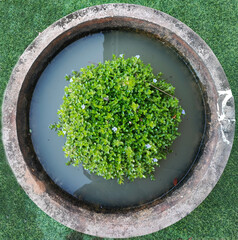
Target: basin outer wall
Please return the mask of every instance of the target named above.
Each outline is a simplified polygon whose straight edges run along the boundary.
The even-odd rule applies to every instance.
[[[77,231],[101,237],[122,238],[144,235],[160,230],[180,220],[197,207],[209,194],[219,179],[225,167],[229,157],[233,142],[235,126],[235,117],[234,100],[225,74],[219,62],[212,51],[202,39],[187,26],[171,16],[156,10],[138,5],[124,4],[106,4],[80,10],[61,19],[49,27],[37,37],[21,56],[13,71],[4,96],[2,124],[3,142],[8,161],[19,183],[31,199],[47,214],[59,222]],[[96,25],[103,29],[108,28],[117,28],[121,25],[130,29],[139,29],[157,37],[177,50],[195,72],[203,91],[205,95],[207,120],[206,136],[203,151],[191,175],[184,184],[162,200],[157,200],[140,208],[130,209],[113,212],[106,212],[102,209],[93,209],[75,200],[58,188],[46,174],[37,160],[30,140],[29,125],[29,107],[31,96],[39,74],[43,70],[47,63],[44,59],[49,59],[69,41],[86,31],[90,32],[97,31]],[[53,48],[53,52],[48,51]],[[23,142],[26,146],[22,147]]]

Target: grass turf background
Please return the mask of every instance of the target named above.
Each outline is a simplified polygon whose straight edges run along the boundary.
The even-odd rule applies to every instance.
[[[12,70],[18,59],[25,49],[41,31],[60,18],[76,10],[97,4],[117,2],[122,2],[145,5],[165,12],[185,23],[203,38],[211,48],[219,60],[225,71],[237,105],[238,95],[238,81],[237,77],[238,63],[238,0],[152,0],[108,1],[96,0],[90,1],[80,0],[0,0],[0,105],[2,102],[3,94]],[[175,224],[163,230],[146,236],[134,238],[139,240],[164,239],[238,239],[238,167],[237,163],[238,151],[237,129],[232,151],[226,168],[221,178],[215,188],[203,203],[189,215]],[[39,209],[28,197],[18,184],[6,160],[2,143],[0,143],[0,240],[64,240],[73,239],[94,240],[99,238],[78,233],[56,222]]]

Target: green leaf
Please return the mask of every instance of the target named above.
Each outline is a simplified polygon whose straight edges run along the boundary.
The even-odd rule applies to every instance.
[[[135,112],[136,112],[138,107],[139,107],[139,105],[133,102],[132,101],[132,105],[131,106],[134,111]]]

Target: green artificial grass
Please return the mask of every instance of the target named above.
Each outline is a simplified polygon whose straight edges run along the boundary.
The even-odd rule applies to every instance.
[[[0,103],[2,103],[3,94],[12,70],[18,59],[25,49],[41,31],[60,18],[76,10],[97,4],[117,2],[123,2],[143,5],[157,9],[169,14],[185,23],[204,39],[216,55],[225,71],[237,105],[238,95],[238,81],[237,77],[238,67],[238,0],[153,0],[109,1],[95,0],[91,1],[81,0],[0,0]],[[236,135],[232,151],[226,168],[221,178],[215,188],[203,203],[189,215],[175,224],[161,231],[145,236],[131,239],[145,240],[163,239],[238,239],[238,189],[237,185],[238,179],[238,166],[237,162],[238,154],[238,136],[236,127]],[[94,240],[99,238],[78,233],[56,222],[39,209],[27,196],[17,182],[6,160],[2,143],[0,143],[0,240],[66,240],[73,239]]]

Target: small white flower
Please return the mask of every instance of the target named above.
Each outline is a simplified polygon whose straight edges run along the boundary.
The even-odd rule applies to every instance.
[[[153,82],[156,83],[157,81],[157,79],[153,79]]]
[[[66,132],[67,131],[62,131],[65,136]]]
[[[148,149],[152,147],[151,146],[150,144],[146,144],[146,148]]]
[[[73,82],[73,79],[71,77],[69,82]]]
[[[118,56],[123,57],[124,54],[121,54]]]
[[[140,55],[139,55],[134,56],[138,59],[139,57],[140,59]]]
[[[155,158],[153,158],[153,162],[157,162],[159,161]]]
[[[114,127],[111,129],[115,132],[118,130],[116,129],[118,128]]]
[[[185,115],[185,110],[182,110],[182,114]]]
[[[82,107],[80,108],[85,109],[85,105],[84,104],[80,106]]]

